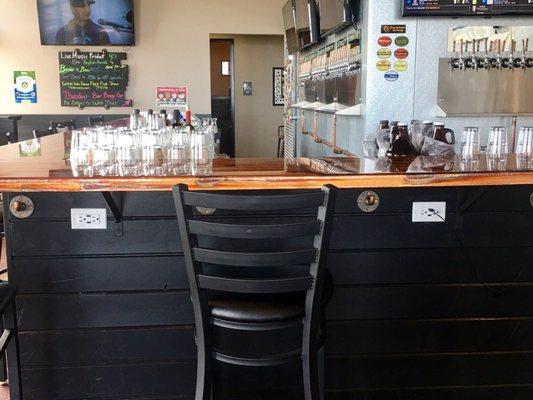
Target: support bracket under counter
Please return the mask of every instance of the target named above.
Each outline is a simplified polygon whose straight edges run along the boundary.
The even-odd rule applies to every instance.
[[[101,192],[106,203],[108,208],[112,214],[116,225],[115,230],[115,235],[120,237],[124,235],[123,225],[122,204],[122,192]]]

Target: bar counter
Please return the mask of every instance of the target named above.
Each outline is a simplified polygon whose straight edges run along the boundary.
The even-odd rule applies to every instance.
[[[3,195],[9,281],[18,286],[17,307],[22,366],[22,395],[17,392],[14,358],[9,355],[11,400],[39,400],[193,400],[196,366],[193,312],[170,187],[181,182],[202,190],[228,190],[295,189],[299,192],[329,183],[339,186],[328,264],[334,280],[334,295],[326,311],[325,382],[326,400],[532,399],[533,390],[533,170],[511,155],[498,172],[484,157],[474,164],[432,158],[398,161],[349,158],[278,160],[217,160],[211,177],[74,177],[67,160],[68,136],[60,134],[43,138],[40,157],[21,157],[18,145],[0,147],[0,190]],[[223,366],[215,378],[215,400],[269,399],[302,400],[300,365],[291,364],[272,369],[244,370],[234,366]],[[197,209],[204,219],[266,224],[276,221],[298,221],[311,215],[306,211],[260,212],[252,214],[238,211]],[[72,210],[96,209],[107,213],[106,230],[72,230]],[[412,223],[413,202],[445,202],[445,220],[434,223]],[[218,332],[223,343],[244,348],[252,344],[231,332]],[[281,241],[275,237],[261,243],[265,250]],[[305,238],[295,238],[282,246],[305,244]],[[284,332],[277,342],[284,343],[291,334]],[[16,204],[31,204],[24,213]]]
[[[340,188],[359,188],[446,187],[520,185],[533,183],[533,162],[521,162],[510,154],[505,165],[491,166],[483,155],[475,165],[464,165],[459,158],[447,160],[436,157],[419,157],[414,160],[391,160],[383,158],[376,161],[356,158],[329,158],[315,159],[305,158],[288,160],[278,159],[215,159],[213,174],[202,177],[184,176],[136,177],[74,177],[68,161],[70,133],[61,133],[41,139],[41,154],[37,157],[21,157],[18,144],[0,147],[0,192],[30,192],[34,191],[55,192],[100,191],[166,191],[178,183],[186,183],[194,190],[251,190],[274,189],[315,189],[329,182]]]

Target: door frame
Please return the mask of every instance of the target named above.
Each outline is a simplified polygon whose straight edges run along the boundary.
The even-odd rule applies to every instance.
[[[233,157],[236,153],[236,145],[235,140],[236,136],[235,117],[235,97],[236,93],[235,88],[235,47],[234,38],[229,37],[227,38],[210,38],[210,44],[213,42],[222,42],[230,44],[230,102],[231,111],[230,109],[231,119],[232,143]],[[210,54],[210,64],[212,61],[210,52]],[[212,98],[212,90],[209,97]]]

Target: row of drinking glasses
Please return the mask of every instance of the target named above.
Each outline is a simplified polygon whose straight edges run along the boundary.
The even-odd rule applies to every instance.
[[[506,155],[513,152],[509,148],[509,139],[507,127],[492,127],[490,129],[486,151],[487,157],[495,159],[506,159]],[[461,155],[463,159],[477,158],[481,153],[480,130],[476,127],[468,127],[463,130],[461,141]],[[519,132],[514,151],[517,157],[522,159],[526,158],[528,159],[533,157],[533,127],[521,127]]]
[[[190,175],[211,175],[215,151],[214,134],[213,130],[210,126],[202,125],[191,131],[188,127],[170,128],[162,128],[158,130],[141,129],[137,130],[132,130],[125,128],[102,127],[73,131],[70,160],[74,176],[157,176]]]

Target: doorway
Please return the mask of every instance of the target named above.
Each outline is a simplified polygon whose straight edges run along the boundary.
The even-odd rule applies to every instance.
[[[234,90],[234,43],[233,39],[210,39],[211,86],[211,104],[212,116],[218,119],[218,123],[220,134],[220,153],[228,155],[231,159],[235,157],[235,128],[234,119],[235,113]]]

